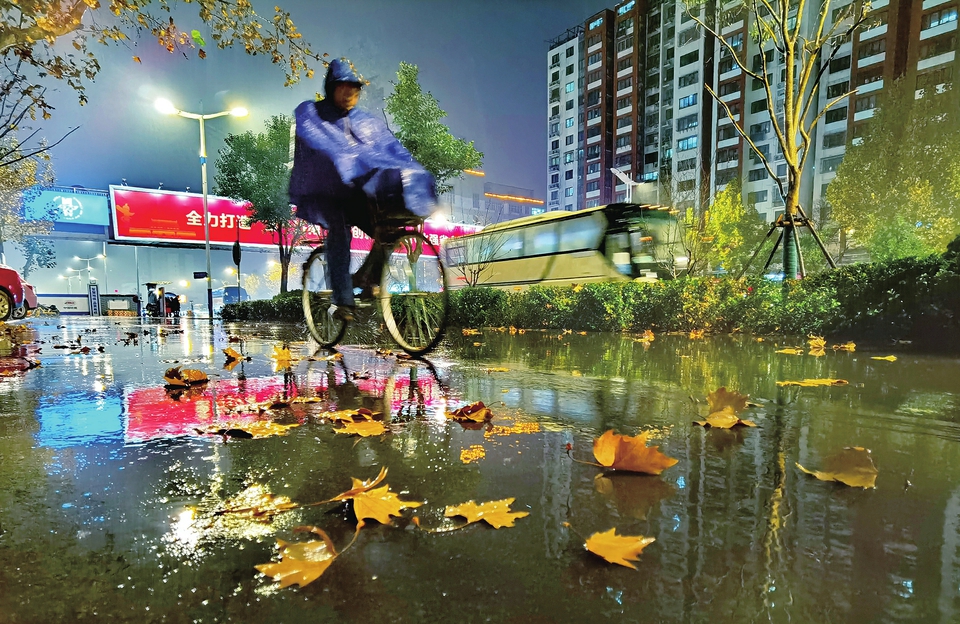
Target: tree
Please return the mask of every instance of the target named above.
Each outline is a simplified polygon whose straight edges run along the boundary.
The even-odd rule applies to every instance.
[[[28,278],[33,269],[40,268],[53,268],[57,266],[56,255],[55,251],[50,241],[44,239],[36,236],[26,236],[19,244],[25,258],[23,267],[21,273],[24,279]]]
[[[393,91],[386,99],[386,110],[398,127],[396,135],[399,140],[424,167],[436,177],[438,195],[449,191],[451,187],[446,181],[461,177],[463,170],[477,168],[481,166],[483,154],[475,149],[473,143],[454,137],[448,127],[439,122],[447,115],[430,92],[424,94],[418,82],[419,68],[415,65],[401,61]]]
[[[721,267],[730,274],[739,275],[745,267],[757,245],[764,235],[764,223],[753,206],[743,207],[740,179],[734,179],[716,196],[706,215],[704,232],[710,243],[709,261],[715,271]]]
[[[256,135],[251,131],[228,135],[216,161],[215,192],[234,199],[251,203],[252,220],[263,224],[268,231],[274,234],[280,258],[280,293],[287,292],[290,260],[294,249],[301,244],[309,233],[316,233],[315,227],[295,216],[290,206],[288,192],[290,172],[289,165],[291,117],[281,115],[272,117],[265,123],[266,131]]]
[[[931,89],[917,100],[913,88],[900,80],[888,89],[866,128],[861,142],[849,147],[835,179],[828,188],[827,197],[832,210],[832,218],[870,252],[872,259],[883,260],[941,252],[960,230],[960,188],[956,187],[956,164],[960,158],[960,116],[956,111],[956,101],[950,91],[940,94]]]
[[[6,166],[0,166],[0,258],[4,257],[4,243],[9,242],[24,244],[30,237],[48,233],[52,226],[53,206],[49,207],[41,220],[32,215],[28,219],[24,212],[24,196],[33,186],[53,184],[53,171],[44,152],[24,155],[15,137],[8,136],[0,140],[0,153],[11,154],[10,161]]]
[[[801,184],[808,157],[814,152],[814,129],[828,110],[847,99],[855,90],[840,94],[821,105],[820,80],[841,47],[866,20],[870,2],[856,1],[840,8],[834,17],[831,0],[822,0],[818,7],[808,6],[807,0],[743,0],[720,15],[712,15],[707,22],[699,16],[701,6],[720,7],[720,3],[705,3],[701,0],[686,0],[692,18],[721,43],[721,58],[732,58],[745,75],[763,88],[767,111],[787,168],[786,185],[777,175],[772,163],[756,146],[735,114],[707,82],[705,87],[730,120],[749,148],[757,155],[784,198],[783,261],[785,275],[792,276],[797,274],[797,258],[794,241],[797,217],[802,215],[799,201]],[[714,23],[747,19],[751,38],[758,52],[758,62],[748,65],[745,42],[732,42],[719,34]],[[782,101],[778,96],[777,82],[772,65],[774,54],[779,54],[784,72]]]

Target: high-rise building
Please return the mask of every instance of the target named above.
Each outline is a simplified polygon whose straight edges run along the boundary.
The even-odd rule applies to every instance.
[[[733,179],[741,179],[744,202],[770,222],[783,212],[783,199],[761,160],[736,131],[727,109],[770,163],[775,175],[786,183],[787,168],[774,131],[763,83],[743,73],[729,48],[700,27],[689,11],[700,11],[698,18],[715,28],[749,69],[758,73],[766,69],[774,95],[774,114],[782,119],[785,93],[784,61],[770,43],[761,48],[749,35],[750,22],[741,2],[705,3],[695,9],[675,0],[627,0],[587,18],[582,28],[584,78],[577,105],[564,100],[569,84],[550,92],[568,111],[583,106],[579,122],[583,145],[581,204],[584,208],[624,200],[627,188],[609,171],[615,167],[637,182],[657,182],[659,202],[685,210],[700,210]],[[943,92],[953,80],[957,46],[957,0],[874,0],[866,23],[841,45],[820,76],[818,91],[819,109],[855,87],[857,92],[825,113],[816,130],[801,189],[801,206],[818,215],[829,183],[834,178],[847,146],[861,135],[885,86],[899,78],[916,87],[917,98],[932,91]],[[826,23],[827,30],[838,20],[853,20],[849,1],[832,4]],[[802,23],[813,29],[818,23],[820,4],[807,2]],[[705,85],[714,90],[724,105],[715,102]],[[550,159],[548,170],[561,163]]]
[[[583,28],[579,24],[549,42],[548,57],[548,125],[547,210],[552,211],[562,210],[571,211],[583,208],[582,195],[583,128],[581,121],[583,114],[583,99],[579,96],[583,85]]]

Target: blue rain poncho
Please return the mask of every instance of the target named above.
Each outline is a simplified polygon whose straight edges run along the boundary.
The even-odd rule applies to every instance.
[[[358,108],[346,112],[333,105],[333,95],[336,82],[362,83],[347,61],[336,59],[330,63],[325,81],[326,100],[302,102],[295,111],[296,129],[294,161],[289,188],[290,200],[296,207],[298,217],[312,223],[327,226],[326,212],[333,210],[349,212],[366,209],[366,204],[375,202],[378,210],[390,213],[407,211],[424,218],[434,212],[437,198],[434,179],[399,142],[382,120]]]

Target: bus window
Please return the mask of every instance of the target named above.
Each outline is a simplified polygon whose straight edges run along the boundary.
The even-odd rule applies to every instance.
[[[462,265],[464,263],[465,255],[465,247],[464,243],[459,242],[455,243],[449,243],[443,246],[446,250],[446,261],[448,266],[453,267]]]
[[[560,224],[560,231],[559,252],[571,251],[597,249],[606,226],[606,221],[602,214],[596,212],[587,216],[565,221]]]
[[[618,271],[623,274],[628,276],[632,274],[629,235],[625,232],[608,234],[606,238],[606,256],[615,266]]]
[[[630,241],[633,257],[633,263],[641,269],[648,269],[655,265],[655,250],[654,237],[646,230],[639,229],[630,231]]]
[[[529,228],[525,235],[524,252],[524,256],[532,256],[556,253],[558,248],[558,238],[556,224],[548,223]]]
[[[496,245],[495,260],[505,259],[520,258],[523,254],[523,230],[515,230],[506,232],[497,235]],[[494,241],[488,241],[489,244]]]

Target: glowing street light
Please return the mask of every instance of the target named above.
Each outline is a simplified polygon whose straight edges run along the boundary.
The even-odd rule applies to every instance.
[[[68,293],[72,295],[72,279],[78,279],[78,285],[81,278],[79,274],[73,275],[58,275],[58,280],[64,280],[68,281]],[[72,270],[75,271],[81,271],[81,269],[73,269],[67,268],[68,271]]]
[[[207,158],[205,136],[205,121],[211,119],[229,115],[237,117],[244,117],[248,115],[248,110],[243,107],[236,107],[232,109],[212,114],[199,114],[187,112],[176,108],[168,99],[160,98],[155,101],[155,109],[162,114],[169,115],[174,115],[199,121],[200,131],[200,156],[202,187],[204,231],[205,241],[207,294],[208,311],[209,317],[213,320],[213,303],[210,246],[208,203],[208,187],[206,165]]]
[[[79,271],[83,270],[87,271],[88,283],[92,280],[90,277],[92,270],[90,263],[92,260],[99,259],[105,259],[105,255],[101,253],[93,257],[87,258],[82,258],[78,256],[74,256],[73,260],[81,262],[86,262],[87,264],[86,269],[74,269],[68,268],[67,271],[74,270],[78,271],[78,278],[79,276]],[[106,271],[104,268],[104,274]]]

